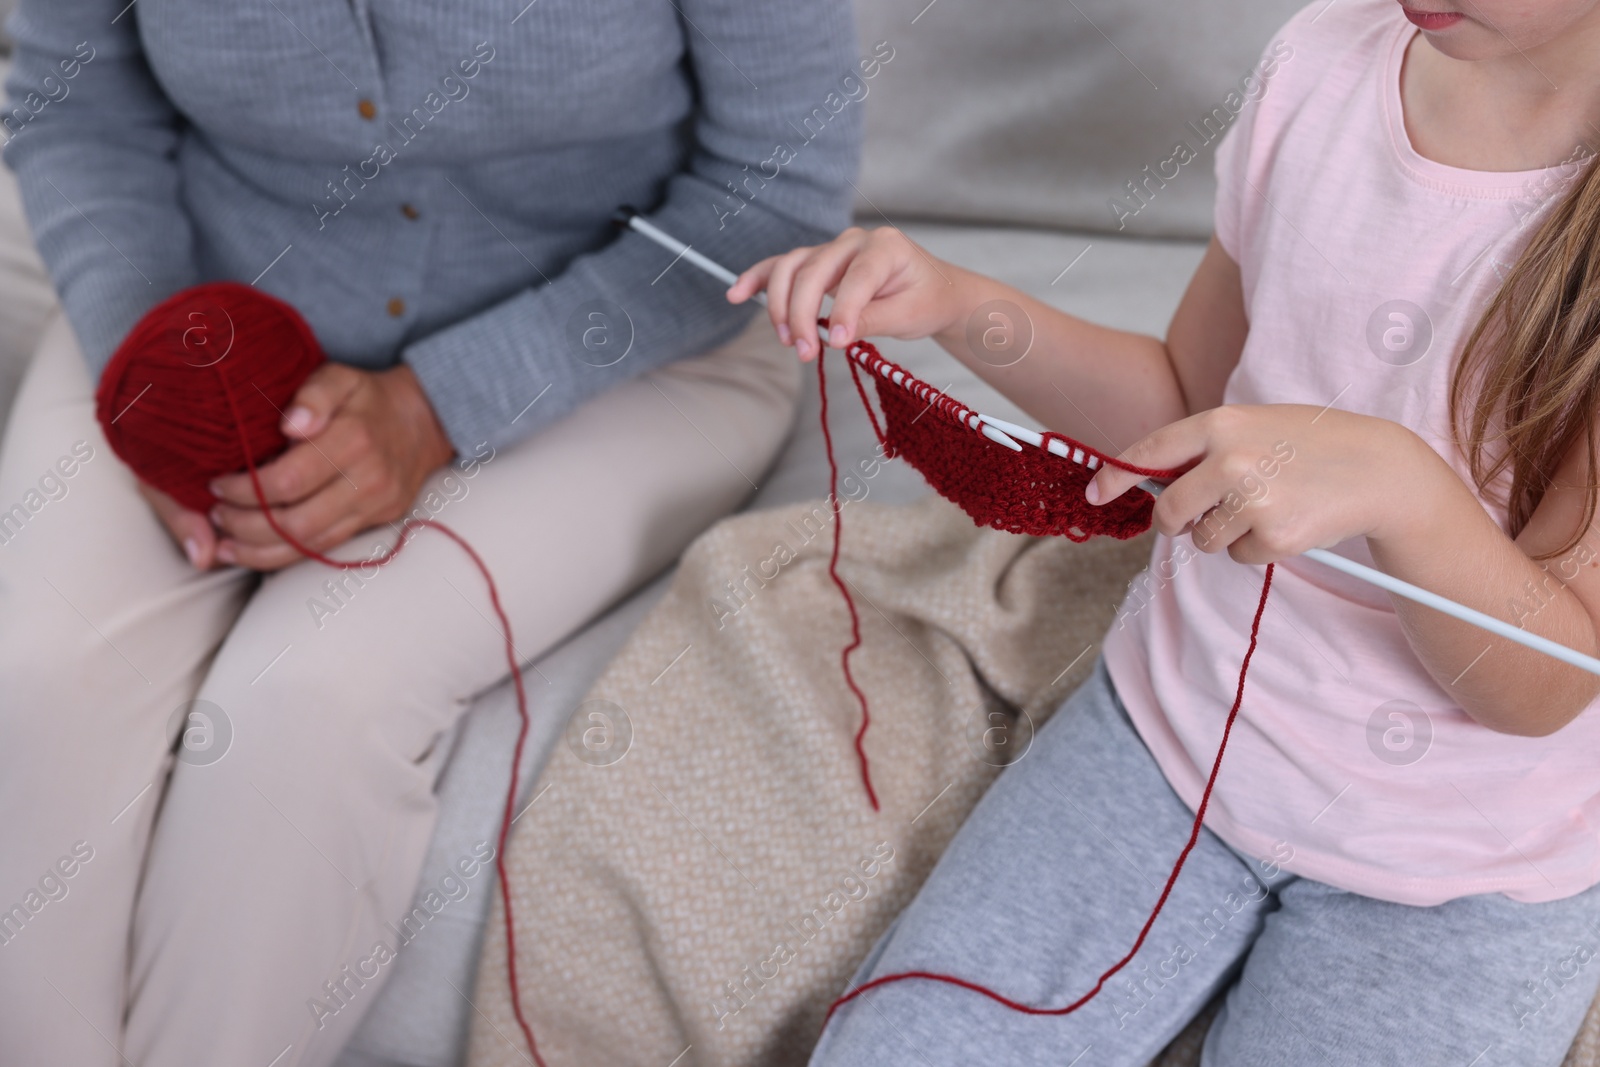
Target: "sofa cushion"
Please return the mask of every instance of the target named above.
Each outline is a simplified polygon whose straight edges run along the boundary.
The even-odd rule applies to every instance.
[[[1205,118],[1219,131],[1233,118],[1229,98],[1276,31],[1301,6],[1301,0],[1214,0],[1203,4],[1128,3],[1123,0],[989,0],[983,3],[933,0],[857,0],[863,55],[881,40],[893,53],[866,85],[867,146],[857,209],[867,217],[912,217],[1198,238],[1210,234],[1214,186]],[[1194,160],[1164,168],[1176,178],[1150,186],[1149,201],[1127,200],[1136,213],[1117,212],[1110,203],[1171,158],[1180,140],[1195,150]]]

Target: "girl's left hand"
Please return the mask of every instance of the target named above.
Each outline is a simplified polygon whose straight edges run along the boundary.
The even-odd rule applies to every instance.
[[[301,543],[322,553],[369,527],[398,518],[408,510],[426,478],[455,454],[412,369],[405,365],[374,373],[329,361],[311,375],[296,394],[280,427],[292,444],[282,455],[257,469],[261,485],[276,522]],[[259,506],[247,472],[218,478],[211,489],[222,501],[211,511],[211,519],[222,535],[215,558],[262,571],[277,570],[303,557],[271,528]]]
[[[1186,469],[1155,501],[1153,526],[1168,537],[1191,531],[1196,548],[1212,554],[1225,548],[1237,562],[1261,565],[1363,535],[1379,540],[1397,533],[1399,523],[1425,505],[1431,470],[1418,448],[1441,467],[1443,461],[1415,434],[1392,421],[1326,408],[1286,405],[1220,406],[1165,426],[1135,443],[1118,458],[1143,468]],[[1106,465],[1093,478],[1086,493],[1091,504],[1105,504],[1138,484],[1144,477]]]

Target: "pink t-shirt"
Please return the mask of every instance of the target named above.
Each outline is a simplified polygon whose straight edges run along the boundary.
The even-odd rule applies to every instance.
[[[1217,150],[1216,238],[1240,267],[1250,329],[1240,362],[1227,381],[1225,403],[1326,405],[1393,420],[1414,430],[1467,478],[1465,462],[1449,441],[1448,382],[1463,342],[1535,225],[1581,169],[1581,158],[1545,170],[1491,173],[1459,169],[1422,158],[1412,147],[1402,119],[1398,77],[1416,31],[1393,0],[1317,1],[1290,21],[1266,54],[1276,60],[1262,96],[1242,105]],[[1600,716],[1593,706],[1550,738],[1524,738],[1494,732],[1472,721],[1423,668],[1404,637],[1387,594],[1302,557],[1279,564],[1242,706],[1206,820],[1232,846],[1256,856],[1292,854],[1286,869],[1364,895],[1419,906],[1492,891],[1528,902],[1562,899],[1600,881]],[[1135,725],[1175,790],[1192,807],[1198,803],[1234,693],[1264,570],[1195,551],[1188,537],[1158,539],[1150,571],[1135,581],[1104,644],[1107,667]],[[1370,565],[1364,538],[1335,550]],[[1492,651],[1470,669],[1496,670]],[[1272,491],[1265,475],[1244,492]],[[1504,529],[1504,510],[1483,504]]]

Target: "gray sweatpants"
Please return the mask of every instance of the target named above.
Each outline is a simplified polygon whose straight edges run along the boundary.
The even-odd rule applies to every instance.
[[[1268,858],[1242,855],[1205,830],[1142,950],[1096,999],[1070,1016],[1021,1015],[968,990],[916,979],[879,987],[839,1010],[814,1053],[812,1065],[1143,1067],[1223,988],[1227,997],[1204,1045],[1206,1067],[1278,1065],[1559,1065],[1600,980],[1600,888],[1552,903],[1524,904],[1499,895],[1471,896],[1432,907],[1405,906],[1360,896],[1284,872],[1292,841]],[[1059,1006],[1079,997],[1132,944],[1192,826],[1193,812],[1173,793],[1127,717],[1102,665],[1037,735],[1033,749],[999,778],[964,825],[920,892],[877,944],[850,987],[886,973],[920,970],[959,975],[1033,1006]]]

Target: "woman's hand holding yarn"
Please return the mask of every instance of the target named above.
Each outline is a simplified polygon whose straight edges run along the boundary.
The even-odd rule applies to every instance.
[[[283,416],[282,432],[293,442],[285,453],[258,469],[261,485],[277,522],[293,536],[317,551],[329,550],[370,526],[395,520],[405,514],[426,478],[455,454],[413,371],[405,364],[376,373],[328,361],[308,377]],[[221,500],[209,516],[221,536],[214,558],[264,571],[277,570],[303,557],[273,531],[259,507],[247,472],[217,478],[211,489]]]

